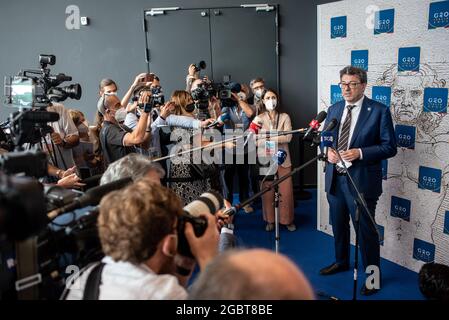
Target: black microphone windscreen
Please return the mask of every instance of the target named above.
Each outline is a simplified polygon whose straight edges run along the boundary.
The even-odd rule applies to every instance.
[[[89,189],[81,198],[80,196],[80,202],[82,206],[96,205],[100,202],[102,197],[112,191],[117,190],[122,188],[133,181],[131,177],[127,177],[115,181]]]
[[[329,131],[333,130],[336,126],[338,122],[337,119],[333,118],[328,124],[327,127],[324,128],[323,131]]]
[[[327,116],[327,112],[323,110],[324,111],[322,111],[316,116],[316,120],[320,123],[325,120],[326,116]]]

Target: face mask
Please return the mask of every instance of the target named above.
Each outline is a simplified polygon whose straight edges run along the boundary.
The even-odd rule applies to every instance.
[[[77,129],[78,129],[79,134],[88,134],[88,126],[86,126],[86,125],[84,122],[80,124]]]
[[[120,122],[125,120],[126,116],[127,113],[125,108],[121,108],[116,111],[115,116],[116,120]]]
[[[267,110],[272,111],[276,108],[277,104],[277,100],[269,99],[271,100],[269,100],[265,102],[265,106]]]
[[[263,89],[262,88],[255,90],[255,91],[254,93],[256,98],[260,99],[262,95],[263,91]]]
[[[240,92],[236,94],[238,95],[238,96],[241,100],[246,101],[246,94],[244,92]]]
[[[196,104],[192,103],[185,106],[185,111],[189,113],[193,112],[195,109],[195,105]]]

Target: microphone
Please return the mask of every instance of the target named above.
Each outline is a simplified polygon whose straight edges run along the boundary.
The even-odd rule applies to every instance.
[[[220,124],[222,124],[231,119],[229,114],[226,112],[224,113],[223,113],[212,123],[206,126],[206,128],[209,128],[214,127]]]
[[[282,165],[285,161],[287,157],[287,153],[283,149],[279,149],[276,153],[272,158],[272,159],[274,162],[269,168],[267,172],[267,174],[262,181],[261,183],[262,185],[268,176],[268,173],[270,173],[272,169],[276,166]]]
[[[323,151],[324,156],[323,160],[327,160],[328,148],[333,146],[333,136],[331,132],[336,126],[338,122],[335,118],[333,118],[324,129],[325,130],[322,130],[320,134],[321,140],[321,147]]]
[[[272,164],[268,170],[269,173],[275,165],[281,165],[285,162],[287,155],[286,151],[279,149],[276,153],[272,158],[275,162]],[[237,212],[241,207],[240,203],[237,205],[227,209],[222,213],[227,216],[231,216],[237,213]],[[262,180],[262,185],[265,180],[267,176]]]
[[[322,111],[309,123],[309,127],[306,132],[303,138],[304,139],[313,131],[315,131],[319,128],[320,124],[324,121],[327,115],[328,114],[324,111]]]
[[[122,188],[132,181],[131,177],[126,177],[106,184],[89,189],[87,192],[80,197],[75,199],[73,202],[62,207],[54,210],[48,213],[47,215],[50,220],[52,220],[61,214],[75,210],[81,208],[92,205],[97,205],[101,201],[102,197],[112,191],[117,190]]]
[[[322,131],[322,132],[325,131],[331,131],[337,126],[338,122],[339,121],[335,118],[333,118],[328,124]]]
[[[257,135],[259,131],[262,127],[262,125],[261,123],[251,122],[249,127],[247,131],[248,133],[243,145],[244,148],[248,142],[252,137],[253,135]]]

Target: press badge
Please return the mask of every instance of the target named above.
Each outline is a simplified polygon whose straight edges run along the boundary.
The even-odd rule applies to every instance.
[[[276,152],[276,142],[274,141],[265,141],[265,154],[268,156],[273,156]]]

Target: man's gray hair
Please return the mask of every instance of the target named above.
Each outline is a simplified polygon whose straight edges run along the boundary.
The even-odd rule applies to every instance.
[[[250,88],[252,88],[255,83],[258,82],[263,82],[265,85],[265,80],[263,78],[259,77],[258,78],[252,79],[250,82]]]
[[[161,179],[165,176],[165,172],[161,165],[157,162],[153,162],[149,157],[136,153],[132,153],[110,164],[107,169],[104,173],[101,179],[100,184],[101,185],[117,180],[128,177],[131,177],[134,181],[146,175],[150,170],[154,170],[158,172]]]

